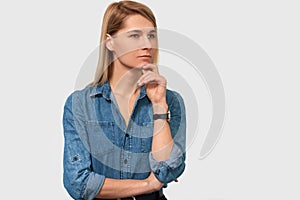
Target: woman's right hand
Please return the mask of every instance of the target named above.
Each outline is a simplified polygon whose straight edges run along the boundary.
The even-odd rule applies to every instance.
[[[148,186],[152,192],[160,190],[163,185],[164,184],[160,182],[155,176],[153,172],[151,172],[149,176],[147,176],[149,177],[145,179],[148,185]]]

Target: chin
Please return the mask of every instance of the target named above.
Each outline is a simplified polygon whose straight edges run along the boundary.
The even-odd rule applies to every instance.
[[[153,64],[153,61],[144,61],[140,62],[140,65],[151,64]]]

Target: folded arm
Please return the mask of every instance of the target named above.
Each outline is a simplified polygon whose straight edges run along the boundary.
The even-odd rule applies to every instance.
[[[72,109],[72,96],[70,96],[67,101],[64,108],[63,123],[65,143],[64,146],[64,162],[63,182],[66,189],[70,195],[75,199],[91,200],[95,198],[119,198],[138,195],[141,194],[153,192],[160,189],[163,186],[151,172],[149,177],[143,180],[123,180],[107,178],[105,176],[95,173],[91,168],[91,154],[84,146],[80,138],[75,125]]]

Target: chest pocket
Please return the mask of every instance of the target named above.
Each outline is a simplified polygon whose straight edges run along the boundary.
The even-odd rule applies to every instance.
[[[90,152],[94,157],[99,159],[100,158],[106,155],[110,154],[114,152],[116,139],[115,132],[115,126],[114,122],[100,121],[88,121],[85,123],[85,127],[87,135],[87,142],[88,148]]]
[[[153,127],[154,126],[153,122],[144,122],[140,128],[140,134],[141,146],[141,150],[143,153],[147,153],[151,152],[152,146]]]

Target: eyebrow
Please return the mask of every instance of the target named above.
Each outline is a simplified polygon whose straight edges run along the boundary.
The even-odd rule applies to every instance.
[[[126,33],[143,33],[143,31],[141,30],[131,30]],[[157,32],[156,29],[152,29],[154,30],[149,31],[149,33],[156,33]]]

